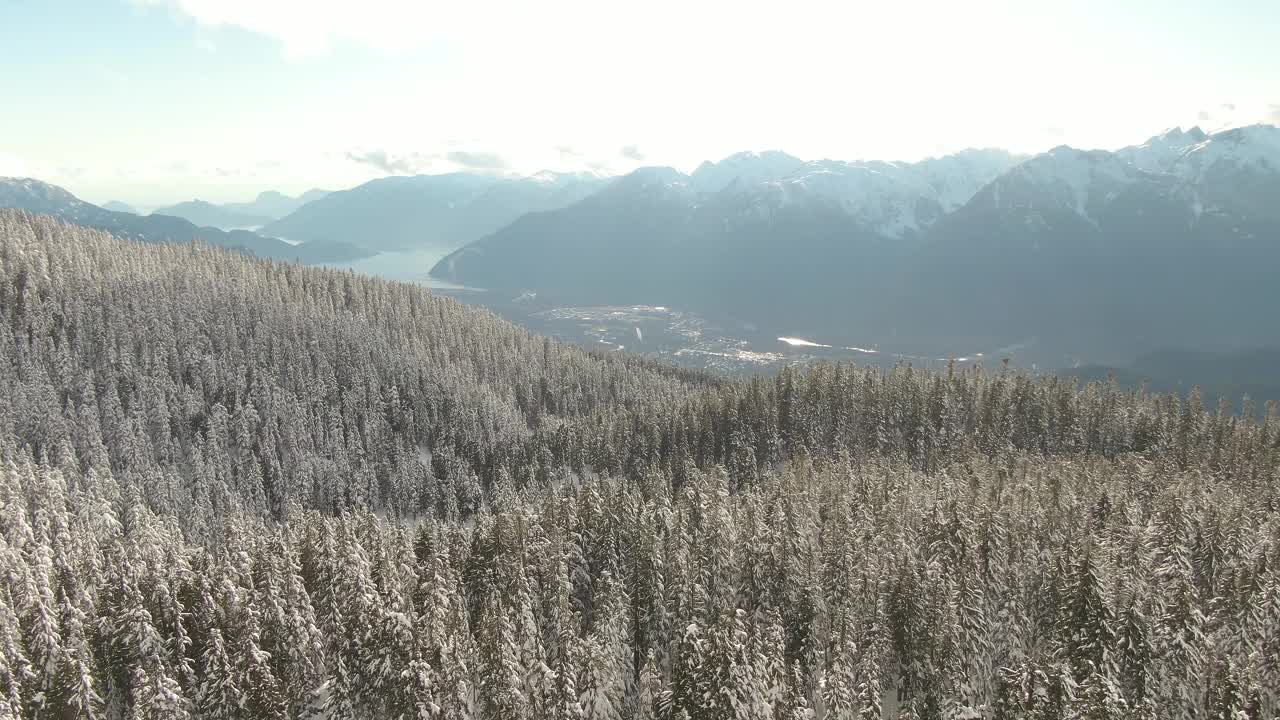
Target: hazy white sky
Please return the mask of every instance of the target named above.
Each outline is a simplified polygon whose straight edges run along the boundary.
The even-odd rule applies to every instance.
[[[628,3],[588,0],[414,2],[319,0],[3,0],[0,4],[0,174],[30,174],[65,186],[90,201],[123,200],[145,207],[195,197],[216,200],[247,199],[262,189],[342,188],[388,173],[443,172],[464,168],[498,172],[592,169],[621,172],[643,164],[670,164],[685,170],[739,150],[782,149],[806,159],[914,159],[980,145],[1033,153],[1060,144],[1108,148],[1137,143],[1169,126],[1280,122],[1280,2],[1077,1],[1073,2],[812,2],[808,0],[650,0]]]

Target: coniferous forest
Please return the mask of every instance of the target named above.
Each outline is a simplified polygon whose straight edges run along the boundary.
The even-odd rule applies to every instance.
[[[1274,408],[1233,413],[1198,401],[996,369],[884,370],[825,364],[754,379],[729,379],[559,344],[420,288],[340,271],[283,264],[199,245],[140,245],[24,212],[0,211],[0,718],[405,718],[453,720],[766,720],[908,718],[1275,720],[1280,713],[1280,420]]]

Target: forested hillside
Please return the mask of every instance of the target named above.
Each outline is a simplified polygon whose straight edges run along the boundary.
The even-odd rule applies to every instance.
[[[0,718],[333,718],[795,720],[802,718],[1280,718],[1280,420],[1274,411],[1236,415],[1116,387],[955,368],[936,374],[827,365],[739,382],[561,345],[419,288],[327,269],[286,265],[199,245],[139,245],[20,211],[0,211]]]

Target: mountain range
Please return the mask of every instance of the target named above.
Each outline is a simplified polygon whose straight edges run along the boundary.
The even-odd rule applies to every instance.
[[[524,178],[504,178],[465,173],[388,177],[374,180],[348,190],[332,193],[302,206],[288,216],[264,226],[263,233],[308,243],[317,241],[344,242],[379,251],[404,250],[428,246],[452,249],[497,231],[525,214],[568,206],[594,193],[606,184],[607,178],[591,174],[542,172]]]
[[[256,228],[271,222],[272,218],[235,211],[219,205],[200,200],[192,200],[154,210],[152,215],[167,215],[181,218],[200,226],[208,226],[223,229],[245,229]]]
[[[85,202],[63,188],[30,178],[0,177],[0,208],[15,208],[56,217],[67,222],[108,232],[118,237],[146,242],[188,242],[198,239],[212,245],[245,250],[257,256],[308,263],[335,262],[350,260],[369,255],[368,251],[349,244],[336,242],[316,242],[295,246],[281,240],[242,230],[225,231],[214,227],[200,227],[182,218],[162,214],[140,215],[110,210]]]
[[[0,206],[19,207],[146,241],[202,239],[266,256],[315,262],[342,262],[387,251],[431,249],[449,253],[430,270],[435,277],[466,285],[576,304],[634,303],[678,306],[794,336],[946,356],[970,355],[977,348],[1036,345],[1043,361],[1057,367],[1080,361],[1122,365],[1145,353],[1172,348],[1227,351],[1280,343],[1280,287],[1280,129],[1257,124],[1214,133],[1176,128],[1116,152],[1060,147],[1029,157],[983,148],[915,162],[803,160],[779,151],[739,153],[684,173],[669,167],[644,167],[621,177],[543,172],[522,179],[463,173],[381,178],[341,192],[312,191],[296,198],[268,191],[251,203],[216,205],[195,201],[141,216],[90,206],[64,190],[34,180],[0,179]],[[264,224],[254,232],[219,229]]]
[[[115,212],[123,212],[135,214],[140,214],[136,208],[124,202],[112,200],[101,205],[101,208]]]
[[[1000,150],[974,150],[945,158],[909,163],[819,161],[807,163],[778,152],[737,154],[717,163],[705,163],[689,175],[668,167],[643,168],[618,179],[598,193],[561,210],[526,215],[510,225],[445,257],[432,272],[473,286],[553,291],[583,301],[689,304],[704,310],[740,311],[757,318],[760,310],[746,303],[763,287],[775,284],[813,292],[828,281],[840,283],[877,269],[978,189],[1019,160]]]
[[[915,163],[817,161],[805,163],[780,153],[740,154],[685,174],[671,168],[643,168],[564,208],[531,214],[446,256],[431,272],[442,279],[480,287],[557,293],[571,302],[681,304],[839,341],[906,343],[930,351],[960,353],[1034,337],[1053,351],[1113,362],[1165,347],[1236,349],[1280,340],[1280,205],[1280,129],[1260,124],[1213,133],[1176,129],[1115,152],[1062,147],[1022,158],[997,150],[972,150]]]
[[[210,226],[226,230],[256,228],[288,215],[308,203],[326,196],[329,192],[324,190],[312,189],[296,197],[291,197],[276,191],[261,192],[252,202],[216,204],[197,199],[157,209],[153,214],[179,217],[200,226]]]

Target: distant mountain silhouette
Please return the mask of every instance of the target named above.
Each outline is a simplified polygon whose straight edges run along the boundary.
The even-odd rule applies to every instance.
[[[115,212],[121,212],[138,214],[138,211],[133,207],[123,202],[113,200],[102,205],[103,209],[109,210]]]
[[[346,261],[368,256],[371,252],[346,243],[322,242],[294,246],[280,240],[245,231],[225,231],[210,227],[199,227],[181,218],[156,214],[145,216],[108,210],[81,200],[63,188],[30,178],[0,178],[0,207],[15,208],[53,216],[68,222],[105,231],[119,237],[147,242],[190,242],[197,239],[212,245],[242,249],[258,256],[311,263]]]
[[[378,250],[400,250],[424,246],[457,247],[495,231],[527,213],[564,207],[596,191],[606,182],[595,175],[542,173],[525,178],[498,178],[465,173],[381,178],[348,190],[331,193],[264,227],[262,232],[291,240],[346,242]]]
[[[1185,351],[1162,351],[1144,355],[1128,366],[1118,367],[1091,365],[1059,370],[1058,375],[1075,377],[1085,382],[1113,379],[1122,386],[1133,389],[1142,388],[1159,393],[1176,393],[1187,399],[1194,388],[1200,387],[1202,404],[1211,410],[1224,400],[1233,412],[1243,411],[1242,401],[1246,396],[1253,404],[1255,413],[1261,415],[1269,402],[1280,403],[1280,348],[1257,348],[1238,352],[1224,353]]]
[[[256,228],[288,215],[307,203],[324,197],[329,191],[314,189],[293,198],[276,191],[263,191],[252,202],[216,204],[197,199],[157,209],[151,214],[168,215],[183,218],[196,225],[216,227],[224,230],[235,229]]]
[[[230,211],[267,218],[273,220],[284,217],[306,204],[319,199],[329,194],[328,190],[311,189],[296,197],[292,197],[276,191],[265,191],[261,193],[251,202],[239,203],[224,203],[221,207]]]
[[[193,200],[153,210],[153,215],[168,215],[182,218],[199,226],[207,226],[228,229],[259,227],[270,222],[273,218],[265,216],[245,213],[199,200]]]

